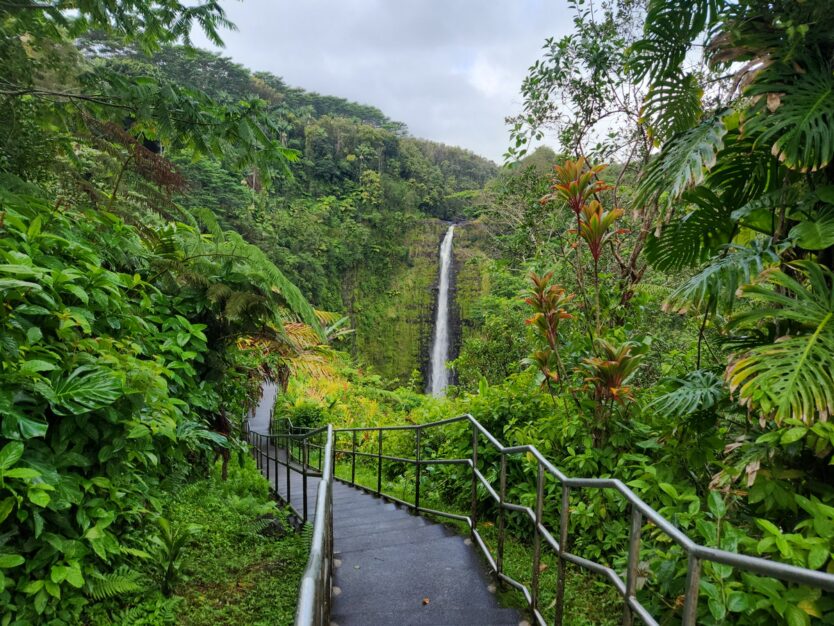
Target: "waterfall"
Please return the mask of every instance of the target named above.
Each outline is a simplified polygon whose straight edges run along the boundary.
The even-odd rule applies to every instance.
[[[447,231],[440,248],[440,264],[436,314],[431,355],[429,390],[433,396],[440,397],[445,394],[445,390],[449,383],[449,370],[445,367],[449,356],[449,298],[452,244],[454,224]]]

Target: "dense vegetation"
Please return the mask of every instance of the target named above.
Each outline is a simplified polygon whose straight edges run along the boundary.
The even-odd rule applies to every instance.
[[[469,411],[507,444],[534,444],[569,475],[618,477],[698,542],[834,573],[834,430],[829,419],[834,405],[834,74],[834,19],[827,3],[732,1],[572,2],[574,33],[548,42],[523,85],[524,111],[512,124],[511,166],[502,170],[469,152],[417,139],[373,107],[289,87],[280,78],[186,46],[193,23],[215,40],[226,19],[216,3],[193,6],[166,1],[35,4],[0,3],[0,409],[0,612],[3,624],[287,622],[306,547],[304,537],[294,534],[237,442],[242,419],[266,378],[283,385],[276,412],[302,424],[373,425],[430,421]],[[816,591],[705,563],[699,624],[833,623],[834,600]],[[420,369],[429,334],[437,246],[448,219],[465,219],[456,236],[457,385],[445,400],[424,397]],[[623,499],[602,490],[571,500],[571,550],[623,571],[630,527]],[[686,559],[680,550],[647,525],[641,557],[641,600],[667,623],[680,616]],[[599,580],[571,571],[568,623],[617,623],[619,606]],[[439,507],[466,509],[470,476],[440,467],[424,474],[423,492]],[[453,427],[423,440],[424,454],[467,456],[468,436]],[[529,505],[535,490],[532,466],[523,459],[510,464],[510,498]],[[525,520],[511,516],[511,566],[529,578]],[[385,482],[399,497],[410,498],[414,470],[391,463]],[[547,483],[546,518],[558,514],[558,484]],[[393,437],[385,444],[400,457],[413,454],[413,442]],[[555,126],[559,151],[530,147]],[[482,454],[484,475],[497,478],[497,458]],[[484,522],[496,513],[486,493],[480,494]],[[549,567],[544,604],[551,602],[553,566]]]

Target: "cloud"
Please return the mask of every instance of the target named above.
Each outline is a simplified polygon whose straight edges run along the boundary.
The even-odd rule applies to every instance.
[[[458,145],[498,161],[509,143],[504,118],[520,110],[519,87],[528,67],[539,57],[545,38],[565,33],[571,26],[565,0],[304,0],[294,3],[272,0],[247,0],[222,4],[239,30],[223,34],[227,46],[221,52],[251,69],[269,71],[284,78],[287,84],[376,106],[393,119],[404,122],[415,136]],[[197,32],[194,39],[201,47],[212,48]]]

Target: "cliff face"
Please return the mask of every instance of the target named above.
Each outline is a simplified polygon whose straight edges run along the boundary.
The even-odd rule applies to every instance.
[[[392,255],[390,266],[381,271],[362,267],[345,281],[345,294],[353,327],[356,331],[352,341],[353,353],[386,378],[399,380],[401,384],[413,383],[416,389],[422,390],[427,379],[437,294],[439,246],[449,224],[438,220],[428,219],[418,223],[407,235],[404,244],[405,253],[399,256]],[[450,306],[451,358],[456,358],[474,303],[488,288],[480,268],[486,256],[485,235],[477,222],[459,224],[455,231],[451,284],[452,301]]]

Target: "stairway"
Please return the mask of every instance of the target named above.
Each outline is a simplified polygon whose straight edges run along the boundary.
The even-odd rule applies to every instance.
[[[392,626],[427,625],[516,626],[523,622],[517,610],[500,607],[484,564],[469,541],[443,525],[434,523],[399,506],[336,480],[333,488],[334,566],[331,613],[331,624],[335,626]],[[303,476],[293,470],[290,474],[290,502],[296,511],[303,512]],[[313,522],[319,478],[307,477],[308,521]],[[283,466],[276,477],[271,471],[270,481],[278,494],[286,500],[286,475]],[[265,432],[256,415],[249,423],[254,431]],[[271,450],[270,455],[286,459],[285,450]]]

